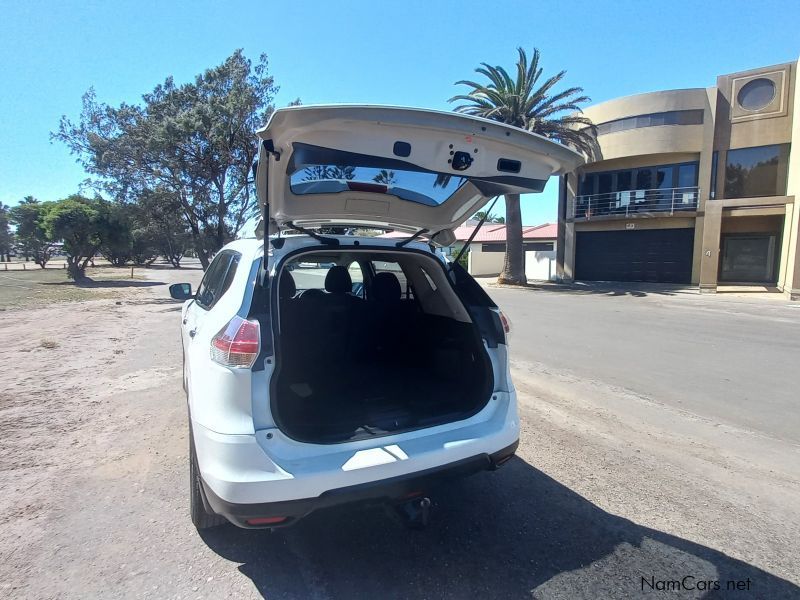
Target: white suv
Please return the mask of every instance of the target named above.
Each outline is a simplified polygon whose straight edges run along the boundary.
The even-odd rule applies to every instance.
[[[228,521],[248,529],[286,526],[317,509],[347,502],[368,501],[402,504],[424,519],[428,488],[438,479],[497,467],[512,456],[518,444],[519,430],[515,391],[509,375],[505,320],[488,295],[456,262],[447,263],[434,248],[454,245],[453,229],[497,194],[541,191],[550,175],[574,169],[582,159],[569,149],[519,129],[458,114],[384,107],[341,106],[333,107],[295,107],[276,111],[260,135],[260,153],[254,172],[267,238],[235,241],[217,253],[194,296],[186,283],[170,287],[173,298],[188,299],[182,310],[185,385],[190,421],[191,516],[198,529]],[[351,234],[378,229],[393,233],[377,237]]]

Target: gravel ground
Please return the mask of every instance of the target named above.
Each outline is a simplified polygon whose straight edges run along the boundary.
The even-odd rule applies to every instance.
[[[179,306],[168,300],[164,285],[121,291],[121,300],[95,300],[3,314],[0,329],[0,432],[0,595],[10,598],[353,598],[526,598],[596,598],[665,597],[800,598],[800,457],[797,446],[703,419],[598,380],[579,379],[545,364],[516,361],[512,368],[520,392],[522,435],[519,456],[495,473],[482,473],[437,491],[432,526],[421,532],[406,531],[379,509],[340,508],[317,513],[288,530],[272,533],[223,527],[198,535],[188,519],[187,439],[186,414],[180,379]],[[153,271],[159,281],[199,280],[199,271]],[[57,341],[56,347],[41,347],[41,338]],[[674,589],[677,581],[695,589]]]

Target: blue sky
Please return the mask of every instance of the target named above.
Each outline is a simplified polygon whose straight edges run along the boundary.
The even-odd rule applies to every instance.
[[[12,205],[28,193],[44,200],[61,198],[77,190],[85,175],[64,146],[48,141],[62,114],[77,117],[82,93],[94,85],[99,100],[113,104],[135,101],[170,74],[180,83],[220,61],[240,46],[251,59],[266,51],[276,83],[281,87],[276,103],[283,106],[298,96],[304,103],[361,102],[451,109],[446,100],[456,92],[455,80],[473,77],[473,70],[481,61],[512,66],[518,45],[540,48],[546,75],[566,68],[565,85],[581,85],[594,102],[652,90],[712,86],[717,75],[797,59],[800,48],[800,2],[718,0],[705,2],[657,1],[582,2],[512,1],[503,2],[435,1],[371,2],[206,2],[103,1],[53,2],[1,0],[0,13],[0,201]],[[552,180],[543,194],[524,198],[523,214],[526,225],[556,220],[556,181]]]

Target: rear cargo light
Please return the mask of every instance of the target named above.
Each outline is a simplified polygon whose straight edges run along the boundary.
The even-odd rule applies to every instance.
[[[259,353],[260,341],[260,327],[258,321],[243,319],[237,315],[215,335],[211,342],[211,359],[226,367],[247,368],[252,367]]]
[[[281,523],[287,520],[287,517],[261,517],[257,518],[246,519],[246,524],[251,525],[261,525],[276,524]]]

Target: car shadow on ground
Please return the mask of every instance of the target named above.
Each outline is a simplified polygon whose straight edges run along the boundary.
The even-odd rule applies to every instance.
[[[433,495],[434,509],[431,525],[424,531],[411,531],[392,521],[381,508],[342,507],[314,513],[293,527],[271,533],[224,526],[202,533],[205,543],[219,555],[236,563],[264,597],[401,598],[417,597],[556,598],[628,598],[648,593],[673,597],[724,597],[799,598],[800,588],[790,582],[716,550],[638,524],[606,512],[517,457],[495,473],[484,473],[450,484]],[[719,581],[720,590],[703,590],[704,581]],[[746,537],[748,523],[730,524]],[[749,591],[729,591],[727,585],[749,586]],[[679,582],[695,589],[681,590],[666,582]]]
[[[178,272],[185,271],[202,270],[202,265],[198,262],[194,262],[196,263],[181,264],[181,266],[176,268],[170,264],[162,263],[152,264],[145,267],[137,267],[137,269],[160,270],[165,270]]]
[[[161,298],[156,298],[134,299],[126,300],[123,302],[127,305],[138,305],[136,306],[151,305],[157,306],[161,305],[172,306],[180,309],[185,301],[183,300],[177,300],[167,297],[163,297]]]

